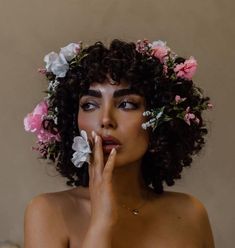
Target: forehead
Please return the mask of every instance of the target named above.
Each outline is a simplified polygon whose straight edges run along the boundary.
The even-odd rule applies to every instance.
[[[122,89],[126,89],[130,88],[130,84],[126,82],[120,82],[117,84],[112,84],[108,81],[106,81],[101,83],[95,82],[91,83],[90,87],[88,88],[90,89],[99,91],[103,94],[104,93],[110,93],[116,91],[114,90]]]

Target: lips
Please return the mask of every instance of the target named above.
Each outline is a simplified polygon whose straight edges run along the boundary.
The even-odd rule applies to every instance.
[[[110,153],[113,148],[116,148],[114,149],[119,150],[121,146],[121,142],[116,138],[112,136],[102,136],[102,145],[104,153]]]

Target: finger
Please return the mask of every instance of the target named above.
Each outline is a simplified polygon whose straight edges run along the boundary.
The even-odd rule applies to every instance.
[[[90,161],[88,165],[89,181],[92,181],[94,177],[94,168],[93,163],[94,163],[93,159],[94,161],[93,155],[94,149],[94,145],[95,141],[94,140],[95,136],[95,132],[93,130],[92,132],[92,137],[89,137],[88,140],[92,153],[90,155]]]
[[[110,183],[112,179],[113,170],[115,165],[116,153],[117,153],[115,148],[113,148],[109,156],[104,168],[103,172],[103,176],[105,181]]]
[[[92,131],[92,137],[90,137],[88,141],[89,141],[89,144],[91,149],[90,160],[90,164],[93,165],[94,163],[94,156],[95,142],[95,133],[96,132]]]
[[[97,173],[101,175],[102,172],[104,167],[103,148],[102,150],[102,141],[100,136],[96,135],[95,138],[94,155],[93,153],[94,159],[94,165],[95,173]]]
[[[88,169],[89,179],[89,183],[93,181],[94,175],[94,170],[93,166],[94,168],[92,160],[92,156],[91,155],[90,160],[88,164]]]

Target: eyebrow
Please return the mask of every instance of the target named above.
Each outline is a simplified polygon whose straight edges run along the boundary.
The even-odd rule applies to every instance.
[[[131,88],[124,88],[126,89],[121,89],[114,91],[113,96],[114,98],[118,98],[119,97],[133,94],[141,96],[142,96],[144,95],[140,93],[137,89]],[[102,94],[99,90],[95,90],[89,89],[81,95],[81,97],[86,96],[91,96],[99,98],[102,98]]]

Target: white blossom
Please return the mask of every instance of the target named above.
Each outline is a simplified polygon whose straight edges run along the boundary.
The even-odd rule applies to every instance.
[[[46,64],[45,68],[46,67],[47,72],[51,72],[51,67],[55,60],[58,58],[58,54],[54,52],[50,52],[50,53],[46,55],[45,54],[44,61]]]
[[[149,111],[145,111],[144,113],[143,111],[143,116],[147,116],[151,115],[151,112]]]
[[[61,47],[60,54],[64,54],[63,55],[67,61],[71,61],[78,53],[80,49],[80,44],[74,43],[70,43],[70,44],[62,48]]]
[[[147,128],[147,127],[146,123],[144,123],[140,126],[142,126],[142,128],[146,130]]]
[[[157,47],[169,48],[166,46],[166,42],[159,40],[157,41],[153,41],[151,47],[153,49]]]
[[[158,119],[162,116],[163,112],[162,111],[158,113],[156,117],[156,119]]]
[[[65,77],[66,74],[69,69],[69,65],[66,60],[63,54],[58,54],[54,52],[52,52],[48,54],[44,57],[44,61],[46,64],[46,68],[48,72],[52,72],[56,77]]]
[[[74,137],[74,141],[72,147],[73,150],[75,151],[71,160],[74,165],[79,168],[81,168],[85,161],[86,162],[90,163],[90,158],[91,148],[90,148],[87,136],[87,133],[83,130],[81,130],[81,136],[78,136]]]

